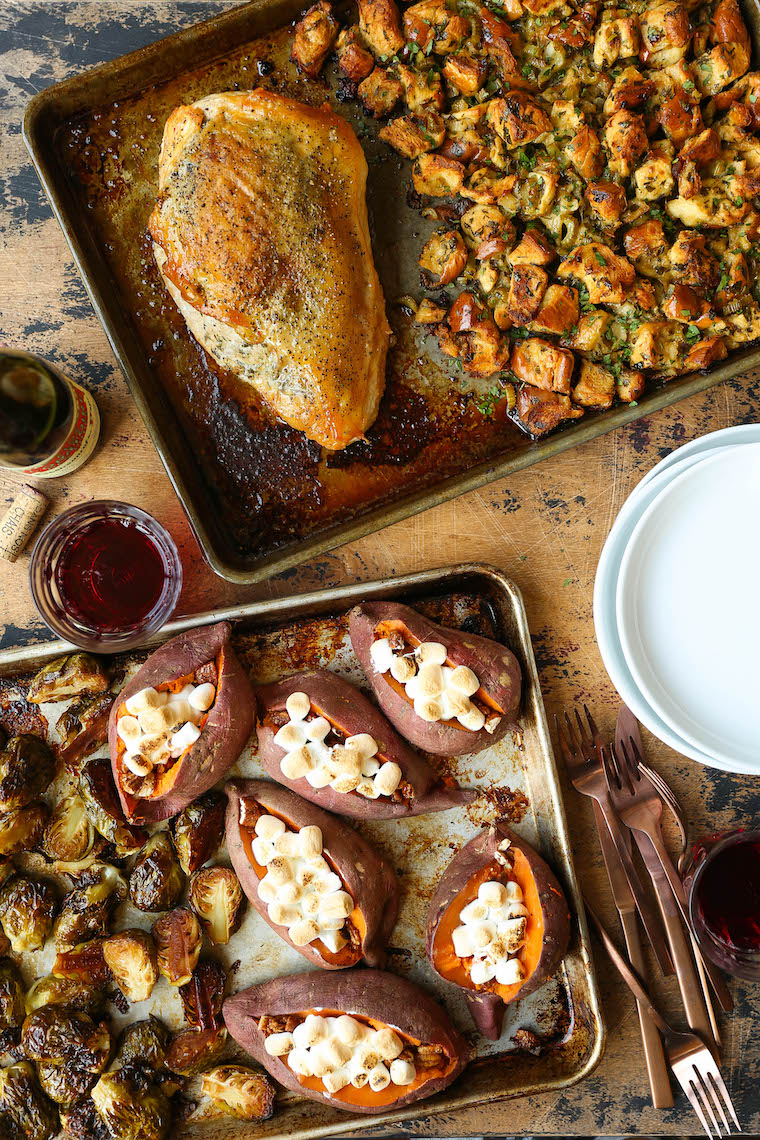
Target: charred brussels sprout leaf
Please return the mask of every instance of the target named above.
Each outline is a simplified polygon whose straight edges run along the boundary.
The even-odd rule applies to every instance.
[[[0,959],[0,1039],[5,1032],[19,1029],[25,1017],[24,989],[21,977],[17,968],[13,962],[7,959]]]
[[[38,798],[47,790],[55,775],[55,762],[51,751],[45,742],[33,734],[24,734],[11,738],[0,753],[0,812],[10,812],[26,806]]]
[[[107,758],[89,759],[82,767],[79,776],[79,792],[84,802],[87,813],[95,829],[107,840],[115,846],[117,856],[121,858],[138,852],[146,842],[147,834],[141,829],[134,827],[127,822],[122,811],[113,779],[110,762]]]
[[[174,844],[180,864],[186,875],[190,875],[199,870],[214,854],[220,845],[224,832],[224,823],[226,807],[226,798],[219,792],[211,791],[187,806],[175,819],[172,826]]]
[[[45,666],[36,674],[31,683],[26,698],[29,703],[40,704],[46,702],[53,702],[75,697],[93,696],[105,692],[109,684],[108,678],[101,664],[93,657],[86,653],[79,652],[66,655],[56,659]]]
[[[185,1076],[199,1074],[209,1065],[218,1060],[224,1048],[227,1037],[227,1030],[223,1027],[215,1029],[199,1029],[189,1028],[176,1033],[172,1039],[166,1058],[166,1065],[172,1072]]]
[[[127,1070],[121,1069],[102,1075],[92,1091],[92,1098],[98,1114],[107,1126],[114,1140],[164,1140],[169,1134],[171,1122],[171,1111],[168,1099],[160,1089],[154,1086],[142,1087]]]
[[[57,722],[56,726],[62,741],[62,757],[68,763],[75,762],[89,755],[108,741],[108,720],[113,698],[109,692],[93,696],[86,697],[65,711]]]
[[[152,932],[157,951],[158,968],[171,985],[180,986],[189,981],[198,963],[202,941],[201,929],[194,913],[187,908],[179,907],[160,918],[154,923]]]
[[[72,980],[94,986],[102,986],[111,980],[112,976],[103,954],[103,939],[96,938],[67,950],[58,951],[52,970],[53,975],[58,978]]]
[[[158,976],[156,949],[150,934],[142,930],[134,929],[121,932],[106,938],[103,944],[103,952],[105,960],[124,995],[131,1003],[145,1000],[150,996]]]
[[[99,1011],[104,1006],[104,994],[100,988],[77,980],[50,975],[36,980],[27,992],[25,1000],[25,1013],[29,1014],[45,1006],[52,1005],[61,1005],[85,1012],[91,1015]]]
[[[159,1019],[152,1017],[148,1020],[133,1023],[125,1027],[120,1040],[116,1061],[120,1066],[140,1066],[157,1069],[163,1066],[170,1039],[170,1031]]]
[[[40,1085],[47,1096],[61,1106],[68,1107],[83,1099],[89,1092],[97,1078],[95,1074],[66,1063],[38,1062],[37,1069]]]
[[[184,885],[184,876],[177,860],[167,832],[164,831],[152,836],[136,861],[129,880],[129,890],[130,898],[134,905],[143,911],[150,912],[170,910],[179,901]]]
[[[201,1029],[219,1029],[223,1024],[221,1013],[226,982],[226,972],[218,962],[209,959],[199,964],[190,981],[179,988],[185,1019],[190,1027]]]
[[[33,850],[38,844],[43,834],[48,818],[49,813],[45,803],[35,802],[14,811],[0,815],[0,856],[7,856],[23,851]]]
[[[228,1065],[216,1068],[204,1074],[202,1081],[202,1092],[211,1098],[216,1108],[225,1113],[242,1120],[250,1121],[270,1119],[274,1112],[275,1092],[273,1084],[262,1074],[242,1066]]]
[[[32,1060],[59,1064],[66,1063],[78,1069],[97,1074],[103,1071],[107,1063],[111,1046],[109,1029],[105,1021],[97,1023],[86,1013],[60,1006],[51,1006],[36,1010],[25,1019],[22,1029],[21,1041],[26,1056]]]
[[[59,1123],[57,1110],[40,1088],[33,1066],[27,1061],[23,1061],[0,1070],[0,1117],[7,1117],[16,1133],[25,1140],[51,1140],[59,1133]]]
[[[226,944],[237,927],[243,898],[241,886],[236,874],[230,867],[212,867],[197,872],[192,878],[190,892],[190,901],[200,920],[205,933],[213,944]]]
[[[54,929],[56,944],[59,949],[67,949],[93,938],[107,934],[114,907],[126,897],[126,884],[118,870],[107,864],[93,864],[82,877],[81,884],[65,897],[61,911],[56,921]]]
[[[57,905],[57,897],[53,886],[49,883],[18,875],[8,880],[0,890],[0,923],[14,953],[36,950],[42,947],[51,931]]]
[[[67,863],[75,863],[84,859],[92,850],[95,838],[94,828],[85,808],[84,801],[75,791],[63,797],[57,804],[45,829],[42,846],[45,854],[49,859]]]

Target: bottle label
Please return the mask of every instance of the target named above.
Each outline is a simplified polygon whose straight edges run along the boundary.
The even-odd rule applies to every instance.
[[[16,469],[18,473],[38,478],[61,477],[72,473],[82,466],[92,455],[98,442],[100,431],[100,415],[96,404],[90,393],[56,369],[57,376],[69,387],[73,403],[73,413],[71,427],[66,437],[53,455],[40,464]]]

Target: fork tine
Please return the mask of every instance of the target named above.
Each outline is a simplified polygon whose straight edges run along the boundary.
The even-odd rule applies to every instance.
[[[743,1131],[739,1122],[733,1105],[720,1072],[716,1064],[715,1068],[711,1067],[709,1071],[709,1075],[714,1085],[720,1093],[738,1130]]]
[[[598,738],[600,734],[591,713],[586,704],[583,707],[589,729],[593,738]]]
[[[614,761],[614,745],[611,744],[607,747],[600,748],[600,754],[605,776],[608,786],[616,786],[618,779],[616,768]]]
[[[634,787],[634,774],[632,771],[632,763],[630,758],[624,741],[620,741],[620,748],[615,750],[615,755],[621,779],[621,786],[623,786],[633,795],[635,790]]]
[[[683,1089],[702,1125],[708,1137],[713,1140],[713,1135],[708,1124],[700,1103],[695,1092],[691,1081],[687,1078],[682,1078],[678,1073],[676,1074]]]
[[[712,1106],[712,1100],[703,1084],[699,1070],[694,1065],[692,1071],[691,1085],[700,1098],[703,1105],[706,1108],[718,1137],[722,1137],[722,1133]]]
[[[726,1135],[730,1135],[731,1129],[721,1102],[720,1094],[718,1096],[717,1086],[712,1069],[706,1071],[701,1073],[702,1081],[711,1099],[721,1118],[726,1131]]]
[[[570,747],[573,752],[577,752],[581,750],[577,739],[573,724],[567,710],[564,710],[564,719],[567,732],[567,736],[569,741]]]
[[[581,718],[578,709],[574,709],[574,714],[578,729],[580,744],[582,751],[585,753],[590,746],[586,736],[586,732]]]
[[[636,768],[638,769],[639,765],[643,762],[643,757],[636,741],[633,736],[629,737],[629,742]]]

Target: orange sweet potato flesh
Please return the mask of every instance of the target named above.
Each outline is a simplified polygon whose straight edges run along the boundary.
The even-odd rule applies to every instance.
[[[506,1005],[539,989],[557,969],[567,949],[570,931],[570,916],[565,898],[553,872],[533,848],[500,822],[479,834],[461,850],[448,867],[431,902],[427,928],[427,953],[432,966],[441,977],[465,990],[473,1020],[484,1035],[495,1040],[499,1038]],[[505,871],[495,858],[504,840],[510,841],[506,853],[513,863],[507,877],[517,880],[523,892],[523,901],[529,912],[525,942],[517,954],[526,975],[521,982],[503,987],[494,981],[479,988],[472,983],[465,961],[455,955],[451,936],[463,907],[477,896],[479,885],[489,879],[504,879]]]

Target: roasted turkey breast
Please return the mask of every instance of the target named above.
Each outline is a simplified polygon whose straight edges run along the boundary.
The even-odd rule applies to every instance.
[[[165,126],[159,162],[159,195],[149,225],[159,269],[193,336],[222,367],[249,382],[275,414],[329,450],[341,449],[362,436],[375,419],[384,387],[389,332],[382,291],[373,262],[365,198],[367,163],[351,126],[327,106],[315,108],[264,90],[216,94],[174,110]]]

